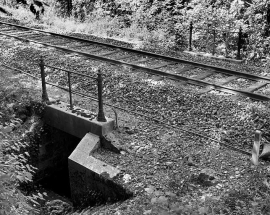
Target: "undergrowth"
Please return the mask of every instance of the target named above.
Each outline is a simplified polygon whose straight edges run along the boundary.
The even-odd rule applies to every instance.
[[[29,89],[23,88],[19,81],[20,77],[18,76],[11,76],[9,73],[2,69],[0,73],[0,157],[0,215],[34,214],[38,214],[38,200],[43,198],[43,194],[41,193],[33,195],[33,180],[36,170],[33,159],[36,152],[34,136],[35,138],[37,132],[32,129],[34,123],[39,122],[43,107],[38,102],[33,100],[29,95]]]

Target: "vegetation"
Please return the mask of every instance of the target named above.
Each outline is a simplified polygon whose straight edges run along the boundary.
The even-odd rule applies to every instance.
[[[23,214],[36,214],[38,211],[34,208],[39,204],[37,199],[43,199],[43,194],[32,195],[33,177],[34,177],[36,168],[32,165],[35,151],[34,142],[35,132],[32,125],[40,121],[37,115],[42,108],[29,96],[29,92],[23,88],[19,81],[21,78],[19,75],[15,76],[8,75],[7,70],[2,70],[0,74],[0,155],[0,214],[6,215]]]

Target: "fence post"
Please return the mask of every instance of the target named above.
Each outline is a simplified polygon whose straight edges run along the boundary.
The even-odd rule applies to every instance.
[[[189,32],[190,30],[189,34],[190,32],[189,37],[189,51],[192,51],[192,36],[193,24],[191,20],[190,25]]]
[[[73,110],[72,97],[71,81],[70,75],[70,71],[68,71],[68,79],[69,91],[70,105],[70,110]]]
[[[215,46],[216,34],[215,27],[213,30],[213,40],[212,51],[212,55],[215,55]]]
[[[241,47],[242,33],[242,28],[240,25],[238,36],[237,51],[237,55],[236,57],[239,61],[241,58],[240,53]]]
[[[72,0],[67,0],[67,16],[70,17],[72,13]]]
[[[98,69],[98,76],[97,80],[98,84],[98,98],[99,110],[98,114],[97,121],[104,122],[106,122],[107,121],[104,115],[103,107],[102,92],[102,87],[103,89],[102,82],[103,78],[102,77],[102,73],[100,69]]]
[[[49,101],[49,100],[46,88],[45,73],[45,71],[44,66],[45,66],[43,57],[41,57],[40,60],[40,64],[39,64],[41,72],[42,89],[42,101],[46,103],[50,102]]]
[[[225,38],[225,56],[227,59],[228,55],[228,41],[229,35],[229,31],[226,31]]]

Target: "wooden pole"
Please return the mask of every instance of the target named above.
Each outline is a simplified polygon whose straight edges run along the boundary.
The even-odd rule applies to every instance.
[[[238,36],[237,51],[237,56],[236,57],[239,61],[241,59],[240,52],[242,46],[241,42],[242,44],[242,29],[240,25]]]
[[[189,33],[189,51],[192,51],[192,36],[193,24],[191,20],[190,24]]]

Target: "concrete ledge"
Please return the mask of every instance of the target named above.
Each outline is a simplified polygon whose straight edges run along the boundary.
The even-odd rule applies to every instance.
[[[196,52],[188,51],[184,51],[184,53],[185,53],[198,56],[213,58],[214,59],[226,61],[235,63],[240,64],[244,62],[244,60],[239,60],[235,59],[227,58],[223,56],[214,56],[211,54],[203,52]]]
[[[90,156],[85,153],[82,151],[77,151],[75,148],[75,150],[69,157],[69,161],[73,161],[75,163],[79,165],[86,170],[88,170],[92,173],[97,173],[95,174],[102,175],[100,174],[105,173],[107,174],[109,178],[113,178],[117,176],[120,172],[121,171],[97,159],[90,155]]]
[[[102,136],[112,131],[114,127],[114,120],[106,117],[107,121],[108,122],[99,122],[95,119],[91,120],[91,117],[83,116],[81,116],[75,113],[72,113],[69,109],[67,104],[62,102],[58,104],[51,104],[46,106],[45,111],[44,120],[47,124],[70,134],[77,137],[82,138],[84,137],[86,133],[90,132],[96,135],[101,136]]]
[[[95,150],[100,147],[100,137],[96,135],[88,133],[84,136],[84,137],[79,143],[75,149],[69,157],[76,156],[77,156],[77,153],[75,152],[80,152],[84,153],[83,157],[87,156],[91,156],[89,155]]]
[[[88,133],[81,141],[76,148],[68,158],[68,164],[70,181],[71,197],[73,202],[75,206],[92,206],[96,204],[119,201],[120,200],[124,200],[132,196],[132,193],[128,192],[118,184],[113,181],[113,178],[117,176],[120,172],[120,170],[105,163],[91,156],[91,154],[94,150],[100,146],[100,140],[98,136]]]

